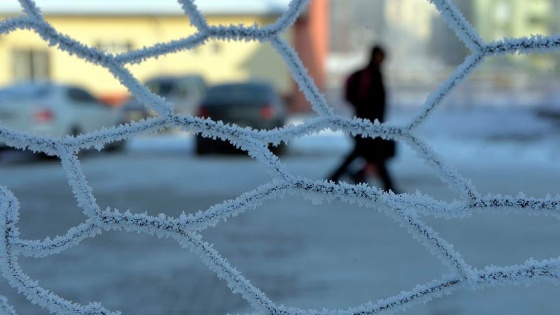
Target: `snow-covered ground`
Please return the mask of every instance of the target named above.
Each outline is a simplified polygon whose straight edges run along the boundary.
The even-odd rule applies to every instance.
[[[228,260],[278,304],[308,308],[345,308],[388,297],[449,273],[446,268],[398,225],[379,211],[338,202],[316,206],[296,196],[264,203],[265,205],[203,232],[203,236]],[[111,310],[122,310],[124,314],[219,314],[251,311],[243,300],[232,292],[192,254],[182,249],[174,241],[112,231],[59,254],[41,259],[21,258],[24,271],[43,285],[69,299],[82,303],[98,301]],[[130,141],[124,153],[84,156],[82,163],[100,206],[154,214],[162,212],[175,216],[182,211],[193,212],[238,195],[270,180],[265,168],[248,157],[195,157],[192,153],[192,136],[169,134],[163,136],[147,136]],[[483,108],[437,110],[417,132],[452,166],[465,176],[483,193],[526,194],[539,197],[560,192],[560,143],[557,139],[560,123],[538,117],[528,108],[487,107]],[[522,263],[529,258],[542,259],[559,256],[560,223],[551,218],[516,215],[502,215],[490,212],[459,220],[424,219],[462,253],[466,261],[476,267]],[[85,220],[68,189],[65,175],[57,162],[18,161],[22,156],[11,154],[0,161],[0,184],[11,189],[22,204],[20,226],[23,239],[52,237]],[[560,287],[544,283],[526,287],[498,287],[474,292],[466,287],[449,296],[409,310],[406,314],[558,314]],[[282,160],[291,172],[315,179],[324,178],[350,147],[350,138],[339,133],[326,132],[294,140]],[[399,144],[398,155],[390,164],[397,185],[404,193],[419,191],[438,199],[451,200],[457,197],[410,148]],[[3,282],[0,289],[20,314],[44,314]],[[388,122],[401,124],[412,118],[413,112],[393,112]]]

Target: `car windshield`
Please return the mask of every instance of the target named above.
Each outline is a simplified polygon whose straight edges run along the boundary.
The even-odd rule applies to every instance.
[[[211,87],[208,91],[206,97],[206,102],[211,103],[225,103],[233,101],[243,101],[266,102],[269,98],[272,91],[267,85],[255,84],[231,84],[229,85],[222,85]]]
[[[175,86],[172,81],[166,81],[168,80],[164,81],[152,81],[147,83],[147,87],[151,90],[150,91],[160,96],[165,96],[163,97],[170,95],[173,91],[175,87]]]
[[[27,83],[22,83],[9,86],[0,90],[0,99],[31,99],[40,98],[46,96],[49,92],[49,87],[47,84]]]

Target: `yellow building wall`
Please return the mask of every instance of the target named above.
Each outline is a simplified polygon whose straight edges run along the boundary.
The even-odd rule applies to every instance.
[[[225,81],[253,79],[264,79],[272,82],[282,94],[288,94],[292,89],[292,83],[288,69],[282,59],[269,44],[263,44],[256,42],[210,41],[191,51],[184,51],[146,60],[140,64],[128,65],[127,68],[141,81],[153,76],[163,74],[180,74],[197,73],[202,75],[210,84]],[[157,43],[166,42],[186,37],[197,32],[186,17],[178,16],[143,17],[126,17],[118,16],[106,17],[52,16],[46,18],[57,30],[74,38],[89,46],[101,45],[110,49],[111,44],[128,44],[134,49],[151,46]],[[76,57],[47,46],[36,34],[30,31],[17,31],[0,38],[0,85],[11,83],[13,76],[11,57],[13,49],[22,48],[49,49],[51,64],[51,78],[56,81],[79,84],[87,88],[98,96],[126,93],[126,89],[105,69],[95,66]],[[252,25],[256,23],[263,25],[274,22],[276,18],[268,17],[234,16],[209,17],[209,23],[214,25],[219,24],[225,25],[238,24]],[[291,40],[290,34],[284,34],[285,39]],[[109,51],[114,54],[119,51]]]

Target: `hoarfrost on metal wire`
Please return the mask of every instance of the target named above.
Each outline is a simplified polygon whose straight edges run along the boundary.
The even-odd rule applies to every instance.
[[[224,26],[210,26],[193,0],[179,0],[181,7],[197,30],[195,35],[137,50],[115,55],[85,45],[74,39],[60,33],[47,22],[33,0],[20,0],[22,15],[3,20],[0,24],[0,33],[5,34],[22,29],[34,31],[48,44],[108,70],[141,102],[158,113],[158,117],[105,129],[79,136],[56,139],[25,134],[0,126],[0,140],[15,148],[42,152],[59,158],[77,202],[88,219],[61,236],[39,240],[20,239],[18,230],[19,208],[18,200],[7,187],[0,187],[0,229],[5,232],[0,248],[0,268],[4,277],[33,303],[38,304],[53,313],[88,314],[119,314],[96,303],[81,305],[65,299],[41,286],[25,274],[18,264],[19,255],[41,257],[58,253],[106,231],[121,230],[175,239],[184,248],[194,253],[235,292],[248,301],[255,311],[276,314],[371,314],[388,310],[395,311],[448,294],[465,285],[479,291],[487,287],[544,281],[558,282],[560,257],[538,261],[531,259],[516,266],[490,266],[480,269],[474,268],[453,246],[422,220],[422,216],[435,216],[450,219],[459,218],[490,209],[501,212],[502,207],[511,207],[522,213],[558,217],[560,197],[535,198],[521,194],[517,196],[481,195],[472,183],[444,160],[431,146],[416,134],[416,130],[461,81],[468,77],[486,57],[499,55],[546,53],[559,49],[560,35],[505,39],[494,42],[485,42],[452,2],[444,0],[430,0],[445,21],[471,52],[461,65],[435,90],[431,92],[414,118],[399,126],[337,116],[310,78],[294,50],[278,35],[291,26],[309,3],[305,0],[292,0],[287,10],[275,23],[263,27],[238,25]],[[307,310],[278,305],[247,279],[201,236],[200,232],[247,210],[260,207],[265,200],[280,198],[287,194],[299,195],[317,201],[336,199],[378,209],[401,225],[430,252],[449,268],[448,274],[388,298],[366,303],[344,310]],[[99,149],[112,142],[128,139],[147,132],[156,132],[172,126],[208,137],[225,139],[244,150],[269,170],[270,182],[195,214],[184,214],[176,218],[165,215],[152,216],[113,209],[101,209],[83,172],[77,152],[94,147]],[[318,116],[299,125],[273,130],[253,130],[210,120],[174,114],[172,103],[152,93],[127,70],[126,65],[143,62],[149,58],[195,48],[210,39],[269,42],[285,62],[295,80]],[[372,186],[340,184],[319,180],[314,180],[290,173],[280,159],[268,150],[268,143],[277,144],[322,131],[328,128],[355,135],[393,139],[409,146],[436,171],[439,176],[456,195],[458,200],[451,202],[441,201],[419,193],[414,195],[386,193]],[[3,298],[0,305],[6,313],[16,313]]]

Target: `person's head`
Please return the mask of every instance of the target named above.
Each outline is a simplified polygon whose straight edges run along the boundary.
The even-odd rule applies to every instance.
[[[369,66],[373,66],[378,67],[382,64],[385,58],[385,53],[384,49],[380,46],[376,45],[371,48],[371,52],[370,57]]]

